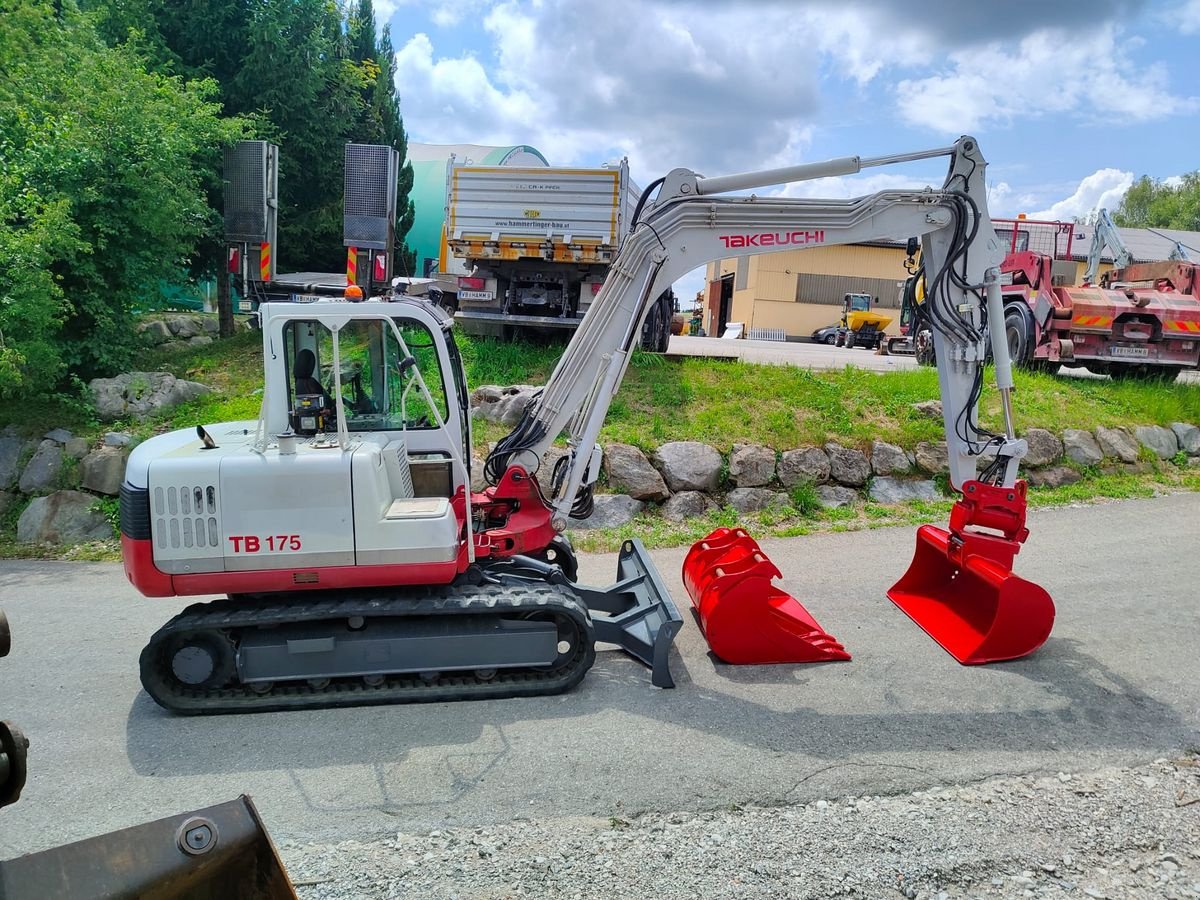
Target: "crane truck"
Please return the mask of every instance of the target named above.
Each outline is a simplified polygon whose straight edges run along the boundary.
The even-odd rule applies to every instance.
[[[446,217],[438,270],[457,275],[457,291],[438,294],[466,333],[504,338],[534,335],[568,335],[577,328],[597,294],[632,220],[639,194],[630,178],[628,160],[609,168],[532,168],[464,165],[451,158],[447,166]],[[668,284],[653,303],[643,326],[641,347],[652,352],[666,352],[676,306],[675,295]]]
[[[1000,619],[1022,639],[994,659],[1028,654],[1047,637],[1054,607],[1045,591],[1011,573],[1013,557],[1025,539],[1025,490],[1016,473],[1028,446],[1014,435],[1007,347],[997,330],[990,338],[1005,429],[995,434],[977,423],[989,321],[1003,321],[999,265],[1002,253],[986,210],[985,161],[975,140],[964,136],[948,148],[871,158],[849,157],[775,170],[709,178],[676,168],[646,194],[604,282],[546,384],[509,435],[495,444],[485,463],[486,490],[471,490],[469,393],[448,317],[434,304],[409,297],[261,305],[265,382],[259,419],[209,424],[155,436],[133,450],[121,491],[121,539],[126,577],[146,597],[228,595],[187,607],[154,634],[141,654],[141,682],[154,701],[178,713],[208,713],[372,703],[509,697],[562,692],[579,683],[595,660],[597,641],[610,642],[650,667],[655,685],[672,686],[668,653],[682,620],[663,580],[637,538],[623,543],[614,584],[598,588],[579,584],[567,520],[588,515],[601,461],[598,435],[650,309],[669,284],[712,259],[918,235],[929,280],[928,317],[934,330],[951,485],[962,494],[947,529],[922,527],[912,568],[888,596],[962,662],[952,644]],[[734,195],[738,191],[940,156],[950,157],[949,173],[941,190],[887,191],[845,201]],[[538,469],[546,449],[565,431],[570,449],[550,472]]]

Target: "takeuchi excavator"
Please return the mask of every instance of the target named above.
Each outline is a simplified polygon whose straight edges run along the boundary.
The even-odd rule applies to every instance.
[[[608,277],[550,377],[510,434],[495,445],[484,466],[489,488],[472,492],[469,396],[449,317],[427,302],[404,298],[264,304],[260,307],[265,375],[260,417],[161,434],[135,448],[121,493],[122,543],[126,576],[146,597],[228,595],[186,608],[151,637],[141,656],[141,682],[158,704],[185,714],[371,703],[519,696],[562,692],[578,684],[594,661],[597,641],[615,645],[651,668],[654,685],[672,687],[668,653],[682,617],[639,540],[625,541],[612,586],[578,585],[574,550],[564,533],[570,517],[587,517],[601,462],[598,435],[654,299],[681,276],[711,260],[790,249],[919,236],[928,283],[925,312],[938,335],[936,347],[951,484],[962,493],[947,529],[923,526],[913,564],[888,596],[962,663],[1024,656],[1046,640],[1054,609],[1047,592],[1011,573],[1013,557],[1026,537],[1024,484],[1015,477],[1027,444],[1014,435],[1010,402],[1012,379],[1002,328],[990,330],[1005,430],[994,434],[977,422],[989,321],[1003,321],[998,264],[1003,254],[986,211],[985,162],[975,140],[965,136],[947,148],[875,158],[849,157],[769,171],[710,178],[677,168],[646,190]],[[940,156],[949,157],[949,174],[940,190],[883,192],[847,201],[730,195],[734,192]],[[570,451],[548,472],[539,467],[546,451],[564,433]]]

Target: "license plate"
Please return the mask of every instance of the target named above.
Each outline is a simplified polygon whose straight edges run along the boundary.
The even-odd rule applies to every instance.
[[[494,291],[459,290],[458,295],[458,300],[479,301],[490,301],[494,299]]]
[[[1109,349],[1109,357],[1124,357],[1145,358],[1149,356],[1148,348],[1142,347],[1113,347]]]
[[[238,304],[238,310],[244,312],[248,312],[252,310],[252,301],[242,300]]]

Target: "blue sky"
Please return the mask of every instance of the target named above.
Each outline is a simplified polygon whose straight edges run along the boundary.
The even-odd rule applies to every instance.
[[[1162,2],[1019,0],[995,3],[966,0],[849,0],[795,3],[523,0],[375,0],[378,20],[390,23],[398,64],[397,86],[410,139],[430,143],[532,144],[555,165],[599,165],[628,155],[635,180],[642,185],[680,165],[710,176],[849,155],[870,156],[945,145],[964,132],[976,135],[988,161],[991,214],[1072,219],[1103,205],[1114,208],[1130,182],[1144,174],[1163,179],[1200,168],[1200,77],[1200,0],[1166,0]],[[940,184],[945,166],[939,162],[871,170],[865,175],[792,186],[789,195],[845,197],[885,188]]]

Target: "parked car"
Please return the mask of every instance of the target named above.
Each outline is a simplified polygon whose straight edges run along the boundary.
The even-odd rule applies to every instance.
[[[821,343],[831,345],[835,343],[840,326],[838,322],[833,324],[820,328],[812,332],[811,336],[811,340],[816,343]]]

